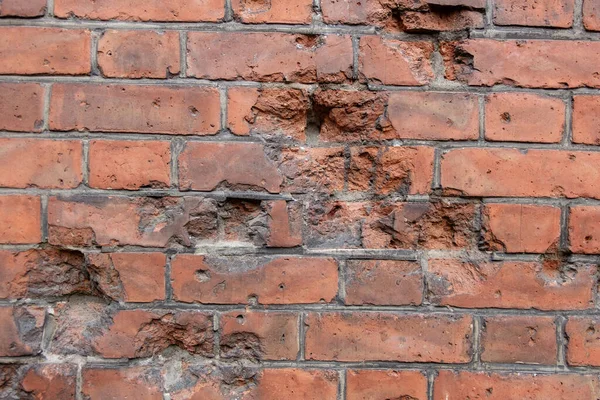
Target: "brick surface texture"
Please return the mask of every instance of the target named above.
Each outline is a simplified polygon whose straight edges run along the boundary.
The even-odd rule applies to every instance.
[[[0,357],[0,400],[600,400],[600,0],[0,0]]]

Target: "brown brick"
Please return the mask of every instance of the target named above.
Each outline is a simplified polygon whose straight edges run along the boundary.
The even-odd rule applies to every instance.
[[[178,31],[167,31],[163,32],[138,30],[132,31],[110,30],[105,32],[98,42],[98,65],[103,75],[107,77],[132,78],[167,78],[180,73],[180,58],[179,35]]]
[[[600,322],[596,316],[587,317],[583,316],[581,317],[569,317],[566,327],[566,337],[568,338],[567,351],[567,360],[569,365],[576,366],[600,366]]]
[[[514,316],[498,316],[496,317],[485,317],[483,324],[483,331],[481,341],[482,350],[481,360],[485,362],[500,363],[508,363],[545,364],[549,365],[556,364],[557,356],[556,326],[552,317]]]
[[[220,341],[221,357],[231,359],[245,358],[263,360],[296,360],[299,351],[298,314],[288,313],[240,311],[234,311],[221,316],[222,335]]]
[[[0,75],[37,75],[41,74],[52,75],[82,75],[89,74],[91,70],[90,46],[91,46],[90,32],[85,30],[33,27],[5,27],[0,27]]]
[[[0,186],[14,188],[50,188],[65,189],[77,187],[82,181],[82,164],[83,148],[81,142],[77,141],[30,139],[0,139],[0,147],[2,148],[3,162],[0,166]]]
[[[45,309],[41,307],[0,306],[0,357],[11,357],[35,355],[41,352],[41,345],[45,314]]]
[[[557,143],[561,141],[565,126],[565,105],[562,99],[527,93],[497,93],[486,96],[485,115],[485,136],[487,140],[498,141]]]
[[[54,84],[50,109],[50,129],[61,131],[91,131],[180,134],[191,135],[209,135],[217,133],[220,126],[220,105],[219,94],[216,88],[159,86],[114,85],[74,84]]]
[[[351,305],[371,304],[376,305],[418,305],[422,303],[423,287],[423,277],[421,269],[418,263],[405,261],[377,260],[348,260],[345,276],[345,288],[346,292],[345,303]]]
[[[153,400],[162,400],[162,381],[159,369],[148,367],[136,367],[102,368],[86,367],[82,373],[82,393],[84,398],[93,399],[102,399],[111,400],[135,398]]]
[[[278,33],[199,32],[189,32],[188,37],[188,75],[202,79],[251,80],[266,82],[299,82],[303,83],[324,82],[343,82],[352,77],[352,51],[350,36],[313,36]],[[229,57],[222,57],[226,53]]]
[[[0,196],[0,243],[5,244],[22,244],[37,243],[41,241],[41,203],[40,198],[36,196],[14,195]]]
[[[574,143],[578,143],[594,145],[600,145],[600,130],[597,125],[600,124],[600,118],[597,113],[600,111],[600,96],[584,95],[578,95],[573,97],[573,116],[572,139]]]
[[[596,31],[600,31],[600,2],[597,0],[584,0],[583,5],[583,21],[584,27],[588,30]]]
[[[246,0],[233,0],[232,5],[235,19],[243,23],[270,23],[293,24],[309,24],[312,20],[312,15],[313,5],[312,0],[263,1]]]
[[[224,17],[225,9],[225,0],[206,0],[202,1],[172,0],[167,3],[161,0],[105,0],[99,3],[95,0],[55,0],[54,7],[54,14],[60,18],[68,18],[72,16],[83,19],[102,20],[110,20],[115,19],[129,21],[199,22],[215,22],[220,20]]]
[[[554,250],[558,246],[560,237],[560,224],[561,212],[560,208],[551,206],[516,204],[487,204],[484,209],[484,227],[486,247],[492,250],[513,253],[543,253]]]
[[[453,150],[443,155],[441,166],[441,185],[449,193],[460,193],[464,196],[525,197],[559,197],[574,198],[581,197],[600,198],[600,187],[588,184],[600,173],[600,154],[594,152],[547,150],[527,150],[491,148],[470,148]]]
[[[508,25],[531,26],[567,28],[572,26],[573,20],[574,0],[541,0],[534,2],[523,0],[497,0],[494,4],[494,23],[498,25]]]
[[[368,370],[349,370],[346,376],[346,400],[385,400],[390,399],[423,400],[427,400],[427,379],[425,375],[418,371]]]
[[[153,141],[113,141],[95,140],[90,142],[89,149],[89,183],[90,187],[105,189],[122,189],[135,190],[146,187],[157,188],[165,188],[170,186],[170,171],[171,155],[169,142]]]
[[[36,399],[49,399],[76,400],[76,394],[77,366],[70,364],[43,364],[30,367],[27,371],[21,382],[22,389]]]
[[[358,361],[438,362],[449,363],[467,363],[471,357],[472,318],[468,316],[428,315],[400,315],[385,313],[375,313],[358,312],[354,313],[310,313],[306,321],[308,326],[306,336],[306,359],[313,360]]]
[[[32,83],[0,83],[0,130],[27,132],[39,132],[43,129],[44,119],[43,114],[45,89],[41,85]]]
[[[553,400],[565,400],[580,399],[593,400],[600,389],[598,378],[592,375],[560,374],[551,375],[520,373],[507,374],[501,373],[489,373],[462,371],[458,372],[441,370],[435,380],[433,400],[438,400],[471,398],[472,399],[501,400],[510,399]]]
[[[260,304],[282,304],[331,302],[337,294],[338,284],[338,265],[333,259],[297,257],[266,258],[262,257],[230,257],[220,258],[192,255],[178,255],[172,262],[172,279],[173,295],[176,300],[189,303],[196,302],[207,304],[244,304],[255,300]]]
[[[592,206],[574,206],[570,208],[569,227],[569,236],[570,250],[575,253],[596,254],[600,252],[600,228],[597,223],[600,221],[600,208]]]
[[[359,71],[362,78],[372,83],[388,85],[400,85],[417,86],[426,84],[434,78],[431,60],[434,46],[428,42],[411,41],[407,42],[382,38],[378,36],[365,36],[360,38],[359,57]]]
[[[534,262],[505,262],[481,263],[439,259],[430,261],[428,269],[428,286],[432,303],[442,305],[469,308],[506,308],[552,310],[578,310],[590,308],[593,301],[593,290],[596,270],[595,266],[557,266],[550,263],[543,264]]]
[[[0,17],[22,17],[27,18],[43,16],[46,11],[46,0],[31,0],[27,1],[19,0],[3,0],[0,6]]]

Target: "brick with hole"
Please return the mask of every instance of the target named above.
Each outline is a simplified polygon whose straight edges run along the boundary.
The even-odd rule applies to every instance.
[[[568,319],[565,329],[565,333],[567,340],[567,352],[566,356],[568,364],[574,366],[596,366],[600,365],[600,348],[599,344],[600,334],[600,325],[597,317],[593,316],[573,316]]]

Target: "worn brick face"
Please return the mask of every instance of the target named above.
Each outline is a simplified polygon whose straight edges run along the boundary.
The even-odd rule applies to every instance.
[[[0,129],[9,131],[28,132],[38,132],[42,130],[44,122],[44,118],[43,114],[45,90],[40,84],[23,83],[19,84],[3,83],[0,86]]]

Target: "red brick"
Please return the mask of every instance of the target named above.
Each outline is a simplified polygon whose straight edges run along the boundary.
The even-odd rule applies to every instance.
[[[268,206],[269,224],[269,236],[266,243],[267,247],[281,247],[286,248],[300,246],[302,243],[302,233],[301,235],[302,223],[301,216],[296,207],[288,205],[287,201],[282,200],[270,202]]]
[[[583,21],[584,27],[588,30],[596,31],[600,31],[600,2],[597,0],[584,0],[583,5]]]
[[[561,141],[565,126],[565,105],[563,100],[552,97],[526,93],[498,93],[486,96],[485,117],[485,136],[487,140],[498,141],[557,143]]]
[[[173,75],[178,75],[180,71],[180,58],[179,33],[175,31],[158,32],[154,31],[132,31],[110,30],[105,32],[98,42],[98,65],[103,75],[107,77],[134,78],[167,78]]]
[[[573,20],[574,0],[540,0],[533,2],[525,0],[499,0],[494,3],[494,23],[498,25],[508,25],[531,26],[567,28],[572,26]]]
[[[324,0],[321,3],[324,22],[331,24],[348,24],[352,25],[365,24],[363,25],[372,24],[381,27],[385,26],[392,13],[390,9],[386,9],[379,0],[367,0],[358,2],[354,1]]]
[[[600,175],[600,154],[594,152],[547,150],[529,150],[486,148],[455,149],[443,155],[441,166],[441,185],[449,193],[460,193],[464,196],[527,197],[559,197],[574,198],[581,197],[600,198],[600,187],[588,184]]]
[[[512,316],[499,316],[495,317],[486,317],[484,321],[481,342],[482,349],[481,360],[485,362],[500,363],[512,363],[541,364],[551,365],[556,363],[557,355],[556,326],[552,317]]]
[[[390,94],[388,108],[388,117],[399,138],[441,140],[476,140],[479,136],[479,121],[478,98],[474,95],[454,93],[399,92]]]
[[[371,370],[349,370],[346,376],[346,400],[385,400],[390,399],[423,400],[427,400],[427,379],[425,375],[418,371]]]
[[[600,112],[600,96],[582,95],[578,95],[573,97],[573,115],[572,140],[574,143],[578,143],[594,145],[600,145],[600,130],[598,127],[600,123],[600,118],[597,113]]]
[[[590,375],[562,374],[548,375],[520,373],[506,374],[462,371],[458,372],[441,370],[435,380],[433,400],[460,399],[478,399],[495,400],[516,399],[539,400],[565,400],[580,399],[593,400],[600,389],[600,385],[597,377]]]
[[[282,150],[279,161],[279,169],[284,178],[283,187],[284,191],[295,193],[306,193],[316,191],[330,193],[338,192],[344,190],[345,168],[345,161],[344,148],[340,147],[316,148],[301,147],[299,148],[290,148]]]
[[[53,86],[50,110],[50,129],[61,131],[94,131],[144,133],[156,133],[192,135],[210,135],[218,132],[220,125],[220,106],[219,93],[215,88],[160,86],[73,84],[57,84]]]
[[[0,6],[0,17],[23,17],[27,18],[43,16],[46,11],[46,0],[31,0],[27,1],[19,0],[3,0]]]
[[[135,367],[103,368],[86,367],[82,373],[82,393],[85,398],[93,399],[114,400],[134,398],[153,400],[162,400],[163,398],[161,387],[162,385],[162,380],[158,369],[133,366]]]
[[[89,153],[89,183],[90,187],[105,189],[123,189],[134,190],[146,187],[163,188],[170,186],[170,143],[157,141],[113,141],[95,140],[90,142]]]
[[[345,303],[351,305],[371,304],[376,305],[418,305],[422,303],[423,287],[423,277],[421,269],[418,263],[405,261],[377,260],[348,260],[345,276],[345,288],[346,292]]]
[[[45,314],[45,309],[41,307],[2,306],[0,309],[0,357],[11,357],[35,355],[41,352],[41,345]]]
[[[359,70],[361,78],[373,83],[388,85],[423,85],[429,83],[434,77],[431,60],[433,49],[432,43],[416,41],[404,41],[384,39],[378,36],[365,36],[360,38],[359,55]]]
[[[207,256],[187,255],[178,255],[172,262],[172,278],[173,296],[178,301],[189,303],[195,302],[207,304],[243,304],[255,299],[260,304],[283,304],[331,302],[337,294],[338,284],[338,266],[334,259],[298,257],[275,258],[255,257],[238,257],[216,258]]]
[[[0,83],[0,130],[27,132],[40,132],[43,126],[44,120],[43,114],[45,89],[40,84],[26,83]]]
[[[222,335],[220,340],[221,358],[246,358],[262,360],[296,360],[299,350],[298,315],[291,313],[238,311],[225,314],[221,317]]]
[[[597,60],[600,53],[600,43],[592,41],[536,40],[513,40],[474,39],[456,43],[447,43],[441,46],[446,63],[446,76],[450,79],[457,79],[470,85],[479,86],[492,86],[498,84],[532,88],[559,88],[600,87],[600,74],[597,74]],[[504,56],[510,54],[510,59]]]
[[[269,159],[264,146],[257,143],[221,143],[189,142],[179,157],[179,169],[180,187],[184,190],[190,190],[210,191],[224,187],[233,189],[240,188],[266,190],[272,193],[279,193],[282,182],[282,178],[276,167]]]
[[[567,351],[566,355],[568,364],[574,366],[600,366],[600,322],[596,316],[583,317],[570,317],[566,325],[566,337],[568,338]]]
[[[37,243],[41,241],[41,202],[39,197],[35,196],[12,195],[0,196],[0,243],[5,244],[20,244]]]
[[[452,363],[467,363],[471,358],[472,319],[468,316],[451,316],[439,314],[429,315],[401,315],[385,313],[373,313],[357,312],[355,313],[333,313],[309,314],[306,323],[308,327],[306,335],[306,358],[310,360],[363,361],[435,362]]]
[[[303,83],[324,82],[343,82],[352,77],[352,47],[350,37],[333,35],[321,36],[300,35],[279,33],[198,32],[189,32],[188,37],[188,75],[202,79],[251,80],[265,82],[299,82]]]
[[[475,28],[484,28],[484,17],[481,12],[458,8],[453,9],[449,8],[439,13],[434,10],[427,12],[420,12],[408,11],[401,13],[399,17],[402,29],[408,32],[435,32],[458,31]]]
[[[27,27],[0,27],[0,74],[37,75],[41,74],[52,75],[82,75],[89,74],[91,70],[90,48],[91,44],[90,32],[86,30],[76,30],[53,28]]]
[[[600,252],[600,228],[598,224],[600,220],[600,208],[592,206],[574,206],[570,208],[569,225],[569,236],[570,250],[575,253],[596,254]]]
[[[593,302],[593,292],[596,270],[596,266],[555,266],[550,263],[544,264],[533,262],[496,262],[474,263],[439,259],[429,261],[427,281],[431,300],[434,304],[468,308],[506,308],[552,310],[580,310],[590,308]]]
[[[320,370],[286,369],[266,369],[261,372],[257,378],[258,383],[256,389],[252,390],[253,398],[264,400],[279,400],[283,398],[290,400],[336,400],[338,388],[338,376],[334,371]]]
[[[83,152],[81,142],[77,141],[30,139],[18,139],[0,139],[0,147],[2,148],[3,162],[0,166],[0,186],[15,188],[52,188],[65,189],[78,187],[82,180],[82,158]]]
[[[69,18],[73,16],[83,19],[102,20],[110,20],[114,19],[132,21],[197,22],[215,22],[220,20],[224,17],[225,9],[225,0],[173,0],[166,3],[161,0],[105,0],[101,2],[94,0],[54,0],[54,14],[60,18]]]
[[[166,256],[161,253],[97,253],[88,255],[88,263],[87,269],[93,277],[98,276],[105,279],[95,279],[94,285],[98,287],[100,291],[109,295],[116,293],[113,297],[126,302],[149,302],[165,299],[165,274]],[[97,273],[97,271],[109,271],[113,273]],[[118,280],[114,280],[114,273],[118,276]]]
[[[550,206],[515,204],[486,204],[484,211],[484,228],[486,245],[489,249],[497,251],[505,251],[511,253],[543,253],[553,250],[558,247],[560,236],[560,226],[561,210],[557,207]]]
[[[33,366],[27,370],[27,372],[21,381],[21,385],[24,391],[33,396],[32,398],[44,400],[45,399],[75,400],[76,392],[77,366],[69,364],[43,364]]]
[[[312,15],[313,5],[312,0],[297,0],[277,1],[233,0],[232,5],[235,19],[243,23],[270,23],[293,24],[309,24],[312,20]]]

